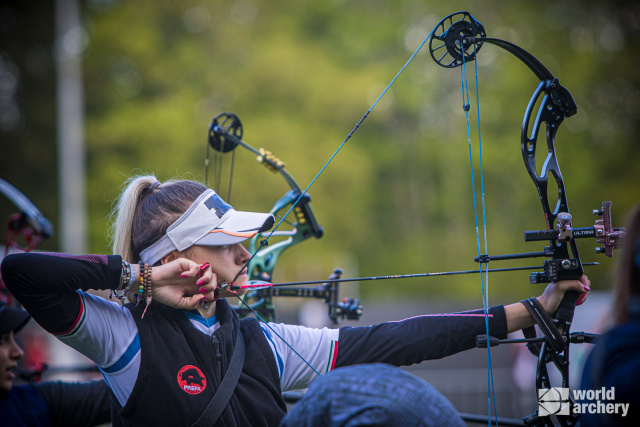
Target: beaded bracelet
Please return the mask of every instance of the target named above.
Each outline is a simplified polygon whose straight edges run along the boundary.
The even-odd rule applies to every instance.
[[[146,305],[141,318],[144,318],[144,316],[151,303],[152,299],[152,281],[151,276],[152,270],[152,266],[145,263],[144,286],[144,293],[146,296]]]
[[[140,273],[138,291],[136,297],[137,302],[139,302],[142,298],[144,291],[145,269],[146,264],[142,261],[140,261],[139,264],[139,271]]]

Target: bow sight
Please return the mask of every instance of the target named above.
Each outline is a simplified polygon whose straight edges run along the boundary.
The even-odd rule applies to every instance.
[[[292,189],[276,202],[270,212],[275,217],[287,216],[288,210],[293,206],[293,220],[289,223],[293,228],[287,231],[277,230],[258,234],[250,240],[249,249],[252,255],[248,268],[250,280],[259,280],[268,282],[272,280],[274,268],[282,252],[296,244],[313,237],[320,238],[323,234],[323,228],[318,224],[310,204],[311,198],[308,193],[303,193],[298,184],[285,168],[285,163],[263,148],[257,150],[242,140],[243,128],[240,119],[233,113],[225,112],[214,117],[209,128],[205,176],[208,176],[209,154],[209,146],[219,153],[226,153],[234,151],[236,147],[241,146],[256,155],[256,160],[272,172],[280,174]],[[334,280],[341,277],[342,269],[335,269],[328,282],[315,288],[269,288],[250,291],[243,298],[245,305],[241,303],[234,308],[241,318],[253,312],[270,321],[275,320],[275,309],[272,298],[278,296],[322,299],[328,305],[329,318],[337,324],[339,318],[357,320],[362,314],[362,306],[359,301],[353,298],[346,298],[342,301],[338,301],[339,283]],[[220,180],[220,163],[214,161],[216,180],[216,186]],[[266,241],[273,236],[282,239],[274,243]],[[251,306],[245,303],[251,301]]]

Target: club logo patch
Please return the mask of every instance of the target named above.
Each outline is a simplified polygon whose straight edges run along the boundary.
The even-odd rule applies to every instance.
[[[207,382],[205,377],[201,370],[197,367],[192,365],[186,365],[178,371],[177,380],[179,385],[182,390],[192,395],[201,393],[206,387]]]

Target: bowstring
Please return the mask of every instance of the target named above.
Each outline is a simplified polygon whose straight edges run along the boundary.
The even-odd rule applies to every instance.
[[[346,143],[369,115],[381,99],[387,92],[418,53],[427,41],[431,38],[437,27],[433,29],[422,42],[381,93],[348,134],[342,142],[319,171],[294,202],[267,236],[261,243],[251,256],[249,260],[245,263],[233,279],[234,283],[242,272],[250,263],[262,248],[267,245],[268,241],[289,214],[295,207],[328,166],[342,149]],[[305,363],[311,367],[310,363],[305,359],[287,342],[279,335],[273,331],[287,346],[293,350],[295,354],[302,359]],[[239,297],[240,301],[248,307],[250,306]],[[259,317],[257,313],[251,308],[250,310]],[[315,369],[313,370],[320,375]]]
[[[235,159],[235,150],[236,149],[232,150],[232,157],[231,161],[229,178],[228,189],[227,200],[225,201],[230,204],[231,191],[232,187],[234,171]]]
[[[479,267],[486,335],[489,337],[488,308],[488,263],[483,263],[480,257],[481,253],[476,188],[474,175],[473,158],[471,140],[469,114],[470,105],[465,54],[464,49],[462,52],[461,85],[462,98],[466,121],[469,156],[476,236],[477,250],[479,259],[478,263]],[[486,217],[486,211],[483,166],[479,102],[479,96],[477,64],[477,58],[476,56],[477,48],[475,41],[473,54],[475,67],[476,107],[478,134],[479,161],[483,235],[485,255],[488,251]],[[491,426],[491,401],[493,397],[493,411],[495,415],[496,426],[498,426],[495,392],[495,385],[493,375],[491,353],[489,344],[487,347],[487,355],[488,371],[487,375],[488,419],[488,425]]]

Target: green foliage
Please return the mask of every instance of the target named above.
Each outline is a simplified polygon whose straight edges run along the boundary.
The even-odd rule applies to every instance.
[[[84,60],[91,252],[108,252],[105,217],[125,177],[137,172],[154,172],[160,180],[181,176],[204,179],[204,159],[209,121],[223,110],[237,113],[244,125],[244,140],[256,147],[263,147],[282,159],[304,189],[440,19],[457,10],[469,10],[485,27],[489,37],[502,38],[522,46],[540,59],[574,96],[580,112],[565,122],[557,137],[558,154],[576,227],[592,225],[591,210],[605,200],[614,200],[615,222],[620,225],[627,210],[638,201],[639,149],[634,137],[638,130],[640,80],[634,66],[638,43],[638,7],[631,3],[602,6],[600,2],[365,1],[338,0],[321,2],[243,0],[209,1],[88,0],[83,14],[91,43]],[[473,258],[477,253],[465,117],[461,107],[460,70],[444,70],[433,63],[425,45],[310,190],[314,209],[326,235],[320,240],[306,243],[281,257],[275,280],[320,279],[340,265],[352,274],[377,275],[475,268]],[[479,53],[478,68],[488,249],[493,254],[542,250],[536,244],[523,242],[522,231],[546,227],[535,189],[523,167],[520,152],[520,130],[523,112],[538,81],[521,62],[495,46],[485,45]],[[236,154],[231,203],[242,210],[267,210],[289,188],[240,149]],[[398,295],[455,293],[477,299],[478,277],[458,276],[446,279],[362,285],[364,292],[385,292],[390,285]],[[529,288],[527,272],[491,277],[491,293],[510,299],[542,291]],[[474,64],[467,64],[471,95],[470,123],[476,186],[479,190]],[[604,267],[587,271],[603,289],[610,262],[602,259]],[[591,242],[579,242],[585,262],[593,260]],[[226,171],[220,192],[226,195]],[[25,182],[23,187],[32,191],[34,184]],[[29,138],[29,147],[41,143]]]

